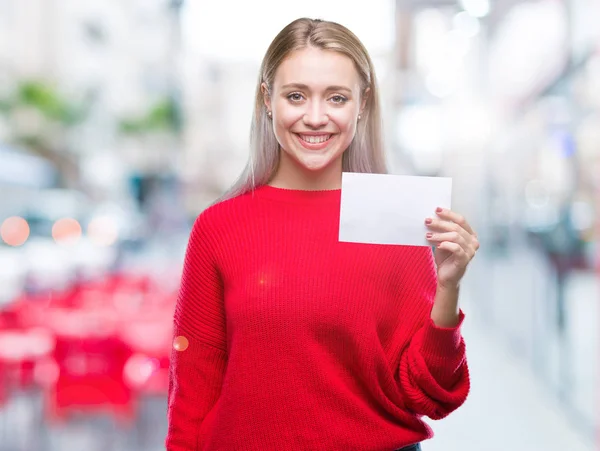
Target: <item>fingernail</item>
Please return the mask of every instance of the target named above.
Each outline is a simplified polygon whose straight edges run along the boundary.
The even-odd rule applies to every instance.
[[[437,209],[436,207],[436,212],[439,213],[441,213],[443,210],[443,208],[439,207]]]
[[[431,218],[427,218],[425,221],[426,224],[430,224],[432,223],[432,219]]]
[[[426,234],[426,237],[429,239],[433,237],[433,233],[430,232]]]

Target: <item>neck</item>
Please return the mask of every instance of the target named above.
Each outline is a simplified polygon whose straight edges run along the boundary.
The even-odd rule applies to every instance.
[[[269,183],[272,187],[297,190],[335,190],[341,188],[342,174],[342,159],[340,158],[332,163],[327,167],[320,170],[310,170],[301,166],[282,153],[277,170],[275,174]]]

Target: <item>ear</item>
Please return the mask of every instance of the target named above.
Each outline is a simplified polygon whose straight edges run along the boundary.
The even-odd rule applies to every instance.
[[[360,111],[359,114],[363,114],[370,95],[370,87],[366,88],[362,96],[360,107]]]
[[[261,91],[263,95],[263,100],[265,105],[267,109],[267,111],[271,111],[272,110],[271,105],[271,99],[269,90],[265,82],[264,84],[264,81],[261,85]]]

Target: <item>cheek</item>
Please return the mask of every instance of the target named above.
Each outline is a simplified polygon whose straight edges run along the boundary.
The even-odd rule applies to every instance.
[[[298,121],[302,119],[302,109],[289,104],[286,99],[280,99],[274,106],[274,111],[277,122],[277,127],[284,129],[288,128],[295,124]]]
[[[290,130],[302,117],[298,112],[288,108],[277,111],[275,122],[274,124],[276,133],[280,138],[284,138],[284,133],[289,132]]]
[[[345,112],[337,112],[330,115],[330,119],[335,123],[339,131],[342,133],[350,135],[347,139],[351,139],[354,135],[356,130],[356,116],[351,112],[343,111]]]
[[[283,147],[287,147],[287,144],[289,144],[290,136],[290,128],[295,123],[282,117],[278,117],[277,122],[273,125],[275,125],[274,131],[276,139]]]

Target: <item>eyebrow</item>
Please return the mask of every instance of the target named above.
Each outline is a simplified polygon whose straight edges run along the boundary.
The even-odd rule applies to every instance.
[[[282,89],[287,89],[292,88],[306,90],[310,90],[310,89],[307,85],[299,83],[292,83],[282,86]],[[351,94],[352,92],[353,91],[349,88],[344,86],[338,85],[333,85],[326,88],[326,91],[345,91]]]

